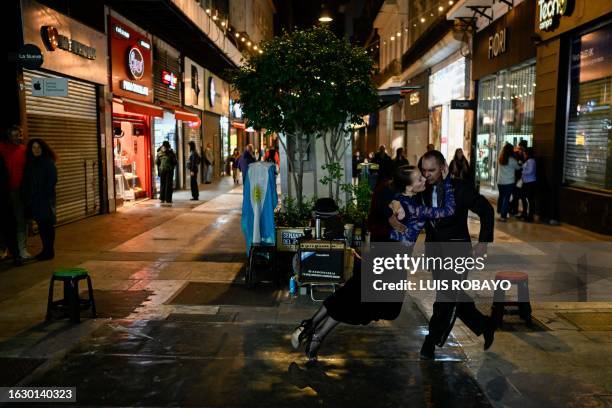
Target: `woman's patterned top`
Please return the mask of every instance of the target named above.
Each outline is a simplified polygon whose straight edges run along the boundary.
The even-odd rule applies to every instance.
[[[444,181],[445,198],[443,207],[436,208],[423,205],[417,201],[417,196],[406,196],[402,194],[396,194],[393,200],[398,200],[404,209],[405,216],[401,221],[408,229],[403,234],[393,229],[390,235],[391,240],[409,243],[414,243],[417,239],[427,220],[449,217],[453,215],[455,211],[455,203],[454,190],[452,185],[450,175]]]

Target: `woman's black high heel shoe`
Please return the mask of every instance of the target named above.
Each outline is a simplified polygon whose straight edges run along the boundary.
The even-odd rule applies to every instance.
[[[306,342],[305,353],[307,358],[309,362],[314,362],[318,360],[318,350],[322,342],[322,341],[316,333],[312,333],[312,335],[308,336]]]
[[[310,336],[314,329],[312,322],[312,319],[308,319],[302,321],[300,325],[295,329],[291,336],[291,343],[294,349],[298,349],[306,339]]]

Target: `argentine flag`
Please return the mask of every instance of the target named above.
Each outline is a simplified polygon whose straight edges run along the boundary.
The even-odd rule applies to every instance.
[[[276,187],[275,173],[276,167],[273,163],[265,162],[254,162],[249,165],[243,188],[243,199],[241,224],[247,246],[247,255],[252,244],[275,244],[275,234],[274,211],[278,202]]]

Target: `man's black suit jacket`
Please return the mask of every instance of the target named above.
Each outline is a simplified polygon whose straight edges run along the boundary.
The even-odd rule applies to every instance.
[[[467,222],[469,209],[480,217],[480,225],[479,242],[493,242],[494,218],[494,212],[493,208],[486,198],[477,192],[471,183],[463,180],[455,179],[452,181],[454,189],[456,208],[453,216],[440,219],[427,221],[425,226],[426,234],[426,242],[467,242],[471,241]],[[421,198],[424,204],[428,206],[432,206],[432,194],[433,188],[437,188],[438,207],[442,207],[444,203],[444,190],[442,182],[432,186],[428,185],[427,189],[421,194]]]

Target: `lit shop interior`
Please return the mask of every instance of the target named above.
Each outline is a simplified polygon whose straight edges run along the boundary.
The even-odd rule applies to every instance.
[[[536,86],[535,79],[535,61],[531,62],[499,72],[491,76],[484,78],[479,82],[478,99],[476,154],[476,175],[481,187],[494,187],[496,183],[497,157],[506,143],[517,146],[521,140],[527,140],[528,146],[532,146],[533,136],[534,90]]]
[[[117,206],[140,199],[150,197],[151,189],[149,180],[150,164],[149,160],[150,154],[150,120],[148,116],[124,111],[124,103],[113,102],[113,148],[115,183],[115,194]]]

